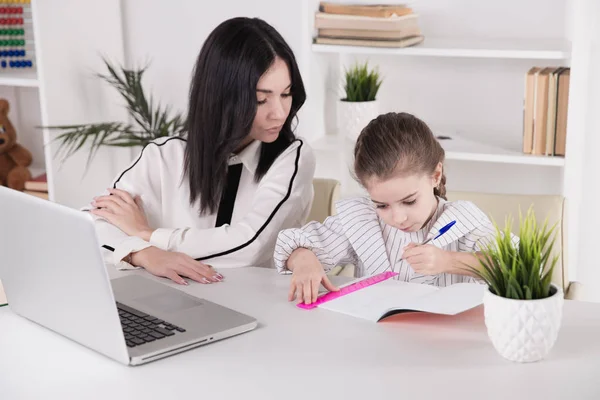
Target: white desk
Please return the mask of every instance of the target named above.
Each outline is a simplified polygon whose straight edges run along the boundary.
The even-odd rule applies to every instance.
[[[324,310],[302,311],[286,300],[289,277],[277,275],[273,270],[248,268],[226,271],[226,282],[210,285],[191,284],[183,290],[254,316],[259,320],[259,327],[251,332],[138,367],[126,367],[17,316],[7,307],[0,308],[0,399],[226,399],[360,399],[364,400],[397,399],[599,399],[600,393],[600,304],[566,302],[562,329],[555,347],[548,359],[536,364],[516,364],[506,361],[496,353],[487,337],[480,307],[456,317],[409,314],[394,317],[393,321],[375,324]],[[112,271],[112,278],[125,273]]]

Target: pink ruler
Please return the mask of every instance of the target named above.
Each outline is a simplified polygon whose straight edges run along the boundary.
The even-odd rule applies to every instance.
[[[336,292],[329,292],[317,298],[315,302],[310,304],[298,303],[297,306],[303,309],[313,309],[324,303],[335,299],[354,292],[361,289],[383,281],[398,275],[398,273],[389,271],[387,272],[381,273],[367,278],[341,288]]]

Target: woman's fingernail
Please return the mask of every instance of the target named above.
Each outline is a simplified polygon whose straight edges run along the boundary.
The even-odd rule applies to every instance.
[[[180,282],[182,283],[180,284],[184,285],[188,285],[187,281],[184,280]]]
[[[223,276],[219,273],[216,274],[216,275],[219,280],[223,280],[224,278],[224,276]]]
[[[201,278],[203,279],[201,281],[206,284],[210,284],[211,282],[205,278]]]

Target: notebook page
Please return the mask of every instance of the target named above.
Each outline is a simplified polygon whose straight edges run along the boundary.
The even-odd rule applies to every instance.
[[[319,308],[334,311],[355,317],[369,320],[375,322],[388,310],[394,308],[402,308],[412,302],[417,298],[439,291],[439,288],[428,285],[416,284],[391,280],[387,280],[359,290],[320,305]]]
[[[453,315],[463,312],[482,304],[484,293],[487,289],[487,285],[472,283],[460,283],[441,288],[437,291],[418,298],[414,298],[407,304],[411,310],[421,311],[440,314]]]

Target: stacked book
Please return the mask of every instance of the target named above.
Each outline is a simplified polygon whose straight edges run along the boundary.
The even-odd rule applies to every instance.
[[[25,188],[23,192],[40,198],[48,200],[49,199],[48,190],[47,178],[45,173],[37,176],[28,181],[25,182]]]
[[[413,13],[412,9],[404,5],[356,5],[320,2],[319,11],[315,16],[315,27],[318,31],[318,35],[315,39],[315,43],[322,44],[380,47],[407,47],[421,43],[424,39],[418,24],[418,15]]]
[[[1,281],[0,283],[0,307],[1,307],[7,304],[7,300]]]
[[[523,118],[524,122],[523,135],[523,152],[527,154],[553,156],[565,156],[569,89],[570,83],[570,68],[564,67],[549,67],[545,68],[533,67],[528,72],[526,76],[524,111]]]

